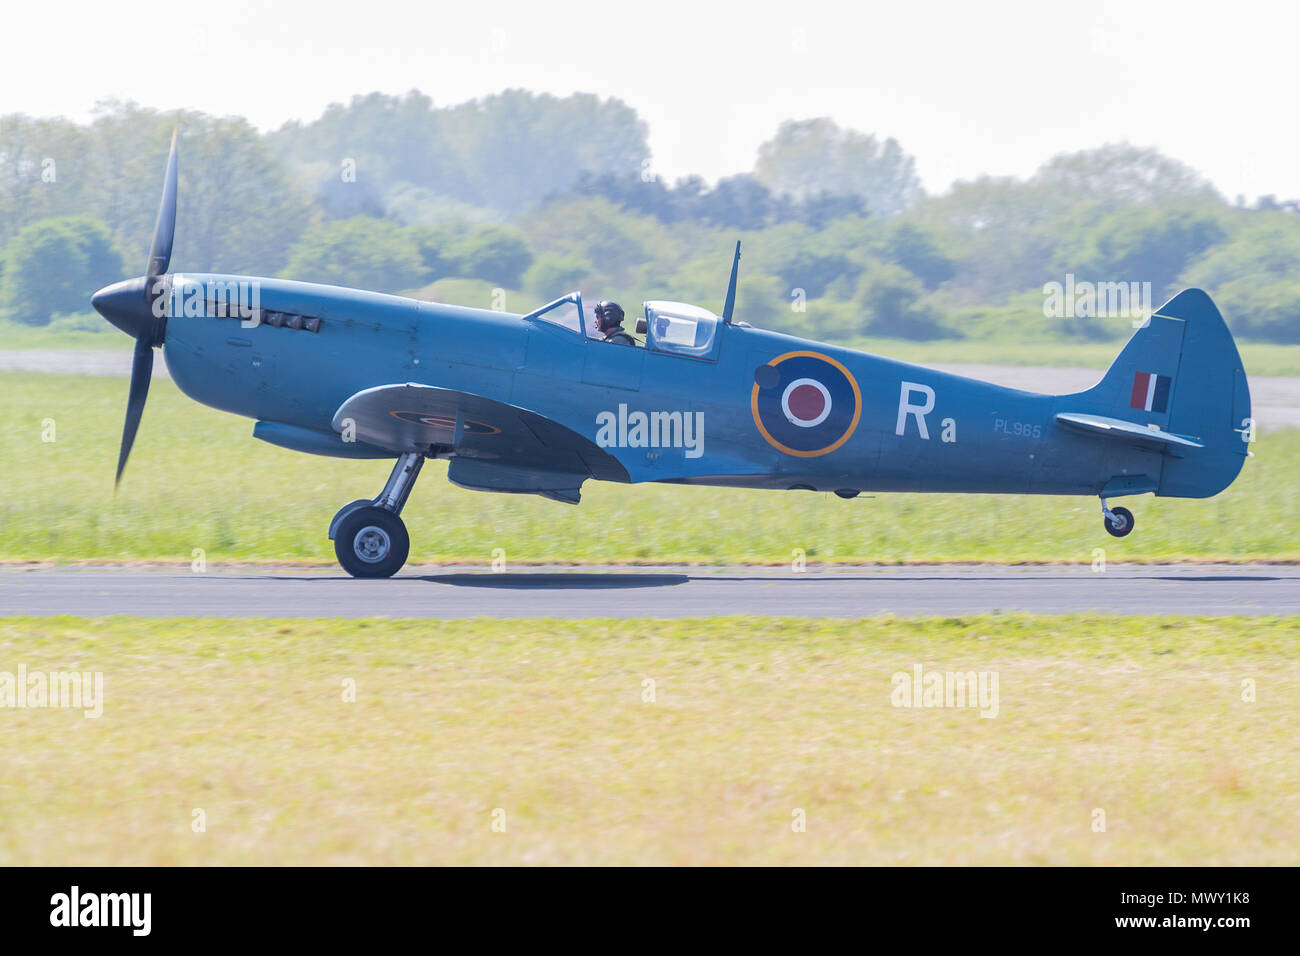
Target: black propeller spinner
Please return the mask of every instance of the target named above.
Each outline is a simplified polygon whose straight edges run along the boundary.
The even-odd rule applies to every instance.
[[[162,198],[153,235],[146,275],[118,282],[99,290],[91,297],[91,304],[106,320],[136,340],[134,351],[126,414],[114,486],[119,483],[136,436],[151,381],[153,362],[153,348],[164,343],[169,282],[167,276],[174,240],[177,199],[177,177],[178,165],[177,132],[173,133]]]

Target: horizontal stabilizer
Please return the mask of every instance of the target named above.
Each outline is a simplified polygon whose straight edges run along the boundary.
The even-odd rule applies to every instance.
[[[1187,437],[1122,419],[1090,414],[1063,412],[1054,417],[1065,427],[1087,434],[1136,443],[1149,443],[1166,448],[1203,448],[1204,444]]]

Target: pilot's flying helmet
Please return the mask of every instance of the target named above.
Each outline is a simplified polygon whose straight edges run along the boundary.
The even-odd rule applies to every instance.
[[[595,307],[594,311],[598,324],[602,330],[621,325],[624,320],[625,313],[621,306],[616,302],[608,300],[601,300]]]

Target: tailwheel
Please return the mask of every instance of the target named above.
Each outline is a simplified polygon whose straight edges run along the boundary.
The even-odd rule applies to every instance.
[[[1125,537],[1133,530],[1135,522],[1132,513],[1124,507],[1117,507],[1107,510],[1104,516],[1105,529],[1114,537]]]
[[[352,511],[340,523],[334,541],[336,555],[340,564],[351,576],[359,578],[387,578],[396,573],[406,562],[410,545],[408,533],[401,518],[392,512],[379,507],[367,506]]]

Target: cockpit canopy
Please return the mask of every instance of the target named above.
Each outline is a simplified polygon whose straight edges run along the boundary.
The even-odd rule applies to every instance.
[[[644,302],[648,347],[660,351],[698,357],[711,357],[721,319],[713,313],[703,308],[685,303],[659,300]]]
[[[527,314],[524,318],[544,321],[563,327],[580,334],[591,327],[586,321],[583,312],[581,294],[575,291],[550,302]]]
[[[682,302],[653,300],[644,303],[644,318],[635,320],[635,330],[646,334],[646,347],[653,351],[711,360],[715,356],[719,328],[723,323],[717,315],[703,308]],[[584,311],[580,292],[572,292],[541,307],[526,315],[525,319],[542,321],[563,327],[577,334],[599,339],[603,338],[595,323]]]

